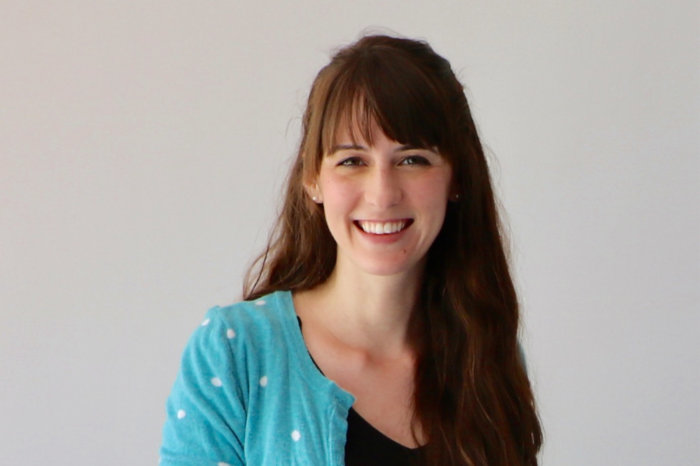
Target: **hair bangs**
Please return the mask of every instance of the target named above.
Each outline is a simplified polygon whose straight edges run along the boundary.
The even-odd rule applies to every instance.
[[[441,150],[449,126],[445,119],[445,112],[441,105],[444,101],[438,87],[411,61],[394,53],[386,54],[379,50],[359,57],[355,60],[343,65],[330,89],[324,114],[321,140],[323,153],[327,155],[338,142],[339,135],[346,130],[353,144],[363,141],[373,145],[373,129],[378,126],[387,137],[400,143]]]

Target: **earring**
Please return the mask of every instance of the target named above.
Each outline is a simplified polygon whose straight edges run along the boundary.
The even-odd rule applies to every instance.
[[[312,201],[316,203],[320,203],[320,197],[317,195],[312,195]],[[313,191],[317,192],[317,193],[319,192],[319,188],[317,183],[316,185],[315,183]]]

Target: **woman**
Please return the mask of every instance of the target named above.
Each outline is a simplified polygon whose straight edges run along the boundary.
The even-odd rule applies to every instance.
[[[531,390],[517,347],[518,306],[506,259],[486,161],[462,88],[448,64],[424,42],[371,35],[338,52],[314,80],[304,118],[301,145],[289,179],[282,213],[269,245],[248,276],[244,302],[211,310],[188,344],[170,401],[161,452],[163,464],[328,464],[533,465],[542,439]]]

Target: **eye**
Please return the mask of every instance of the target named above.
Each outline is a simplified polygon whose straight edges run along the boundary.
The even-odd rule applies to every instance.
[[[407,165],[411,166],[416,165],[430,165],[429,160],[425,157],[418,155],[411,155],[402,159],[400,163],[402,165]]]
[[[351,157],[344,159],[338,163],[338,166],[347,167],[354,167],[362,165],[363,163],[362,159],[359,157]]]

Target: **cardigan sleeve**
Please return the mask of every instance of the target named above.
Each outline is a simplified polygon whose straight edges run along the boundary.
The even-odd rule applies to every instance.
[[[160,453],[160,464],[166,466],[245,465],[244,440],[246,424],[246,400],[245,355],[240,353],[232,343],[235,338],[235,330],[223,319],[221,307],[210,309],[201,325],[192,335],[185,348],[179,372],[166,405],[167,416],[163,431],[163,437]]]

